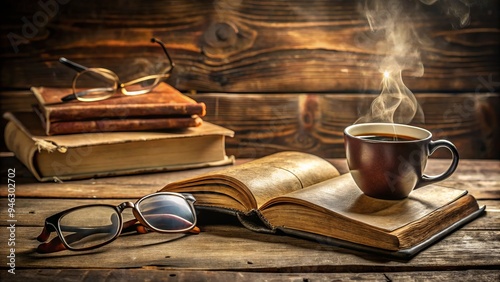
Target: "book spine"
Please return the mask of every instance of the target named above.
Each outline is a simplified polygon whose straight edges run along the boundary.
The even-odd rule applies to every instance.
[[[86,120],[90,119],[94,120],[100,118],[119,118],[142,117],[148,117],[157,116],[163,118],[188,117],[194,115],[205,116],[206,112],[206,107],[204,103],[195,103],[197,104],[182,105],[174,106],[170,104],[163,105],[152,104],[118,105],[86,106],[74,105],[66,107],[46,107],[46,119],[51,122],[67,120]]]
[[[175,129],[200,126],[203,122],[201,118],[197,117],[193,118],[189,117],[190,118],[154,119],[106,119],[90,121],[79,121],[57,122],[53,122],[49,124],[46,124],[47,128],[47,135],[54,135],[80,133],[111,132],[126,131],[152,130],[167,129]]]
[[[112,177],[124,175],[134,175],[148,173],[156,173],[161,172],[194,169],[210,167],[215,167],[229,165],[234,164],[235,160],[234,156],[230,156],[218,161],[198,163],[189,164],[173,165],[169,165],[161,166],[150,168],[131,168],[120,170],[112,170],[110,169],[105,171],[97,172],[89,173],[91,172],[82,172],[55,175],[51,176],[46,176],[39,179],[42,182],[54,180],[60,181],[75,180],[94,178],[105,177]]]
[[[51,114],[49,113],[44,113],[42,109],[39,105],[34,105],[32,108],[34,112],[39,118],[46,135],[50,135],[49,130],[50,132],[50,125],[51,123],[48,117]]]
[[[37,180],[42,181],[42,176],[38,172],[34,164],[34,158],[37,151],[37,148],[34,140],[27,135],[24,131],[20,129],[11,121],[9,121],[5,128],[4,134],[6,147],[15,154],[15,155],[28,169],[35,177]]]
[[[275,233],[276,231],[275,229],[267,220],[261,213],[259,210],[252,210],[246,213],[236,213],[237,218],[244,227],[253,231],[264,233]]]

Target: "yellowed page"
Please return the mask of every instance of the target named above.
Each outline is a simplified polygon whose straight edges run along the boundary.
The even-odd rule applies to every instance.
[[[419,219],[457,199],[467,193],[466,191],[449,188],[435,185],[429,185],[413,191],[408,198],[401,200],[382,200],[369,197],[363,194],[356,185],[349,173],[344,175],[334,178],[301,190],[290,193],[285,196],[276,198],[265,204],[262,209],[278,203],[294,202],[314,208],[321,209],[325,212],[338,214],[345,217],[370,226],[387,231],[392,231]]]
[[[235,189],[245,191],[250,195],[251,199],[248,208],[253,209],[257,208],[264,203],[272,198],[292,192],[326,180],[335,177],[339,175],[338,170],[329,162],[319,157],[309,154],[298,152],[280,152],[240,165],[227,168],[219,171],[206,174],[191,179],[169,184],[161,190],[168,191],[180,186],[184,187],[187,192],[189,188],[208,183],[233,183],[232,185]]]

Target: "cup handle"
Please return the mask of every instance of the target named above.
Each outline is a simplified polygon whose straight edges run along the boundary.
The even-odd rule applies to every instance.
[[[447,170],[443,173],[439,175],[435,176],[429,176],[424,174],[421,178],[416,188],[419,188],[429,184],[437,182],[445,179],[449,177],[456,169],[458,165],[459,159],[459,155],[458,151],[454,145],[454,144],[446,140],[437,140],[435,141],[430,141],[428,146],[429,154],[430,155],[439,148],[442,147],[447,148],[452,154],[452,162]]]

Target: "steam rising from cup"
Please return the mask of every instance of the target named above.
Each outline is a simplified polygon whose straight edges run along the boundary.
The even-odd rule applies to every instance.
[[[417,76],[423,75],[424,70],[421,61],[419,48],[417,47],[418,37],[411,23],[411,15],[408,11],[408,2],[396,0],[366,0],[362,8],[372,32],[377,34],[379,39],[376,43],[377,53],[383,57],[379,65],[379,71],[382,75],[381,93],[372,103],[369,111],[355,122],[357,123],[376,122],[400,123],[407,124],[414,120],[424,123],[423,112],[414,95],[403,82],[402,75],[402,70],[411,70]]]
[[[423,111],[412,92],[404,83],[402,73],[420,77],[424,75],[424,68],[421,58],[420,47],[429,44],[423,34],[418,34],[416,26],[426,20],[422,15],[425,5],[438,5],[445,14],[459,18],[460,28],[469,23],[470,0],[422,0],[418,1],[382,0],[365,0],[364,5],[360,6],[361,12],[365,15],[371,30],[378,39],[375,45],[376,52],[383,58],[379,64],[379,71],[381,75],[381,94],[374,99],[368,112],[358,119],[355,123],[377,122],[400,123],[404,124],[425,122]]]
[[[402,78],[401,70],[395,68],[391,70],[385,70],[383,73],[382,86],[382,90],[379,96],[372,102],[370,110],[366,115],[358,119],[356,123],[377,122],[385,122],[407,124],[415,120],[423,123],[424,119],[424,114],[414,95],[404,84]]]

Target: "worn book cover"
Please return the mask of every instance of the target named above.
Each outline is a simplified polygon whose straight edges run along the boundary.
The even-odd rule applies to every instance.
[[[194,195],[199,209],[211,209],[234,214],[245,227],[256,231],[274,233],[284,233],[330,243],[349,248],[397,257],[406,258],[414,255],[480,214],[484,211],[484,207],[479,207],[474,197],[466,191],[437,185],[430,185],[414,190],[407,199],[399,200],[381,200],[365,196],[356,185],[349,173],[340,175],[335,167],[327,161],[314,155],[297,152],[281,152],[237,166],[168,184],[160,191],[188,192]]]
[[[226,165],[234,163],[234,157],[226,155],[225,146],[225,138],[234,136],[234,132],[226,128],[207,122],[195,127],[174,130],[152,131],[88,133],[47,136],[40,124],[35,113],[29,112],[20,112],[14,113],[8,112],[3,115],[8,121],[4,134],[6,146],[31,172],[40,181],[57,181],[153,172]]]
[[[31,89],[37,99],[38,104],[34,105],[34,109],[39,115],[47,135],[87,132],[128,131],[174,128],[196,127],[201,125],[203,116],[207,113],[205,103],[199,103],[181,93],[166,83],[160,83],[152,92],[141,95],[129,96],[119,93],[105,100],[91,102],[71,101],[62,103],[61,98],[71,93],[72,88],[32,87]]]
[[[156,130],[171,129],[175,129],[200,126],[204,121],[197,115],[187,116],[172,116],[168,117],[158,116],[152,116],[146,117],[140,116],[116,118],[105,118],[90,120],[53,121],[46,121],[46,117],[38,106],[33,107],[34,112],[38,114],[46,135],[56,135],[82,133],[88,133],[130,131]]]

